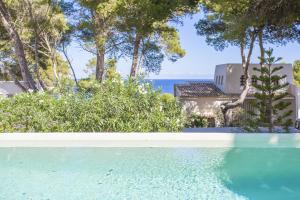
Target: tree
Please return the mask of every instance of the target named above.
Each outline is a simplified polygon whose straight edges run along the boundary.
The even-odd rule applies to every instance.
[[[119,77],[119,74],[117,73],[116,66],[116,62],[118,62],[114,59],[107,59],[105,62],[105,64],[104,69],[105,67],[104,74],[104,78],[107,79],[111,79],[114,77]],[[96,78],[96,74],[95,69],[96,69],[95,67],[97,63],[97,61],[96,57],[92,57],[88,62],[86,65],[86,67],[84,70],[84,72],[88,75],[88,79],[92,79],[92,80]]]
[[[62,2],[54,0],[53,1],[37,0],[25,0],[21,1],[11,1],[7,3],[12,21],[21,43],[28,70],[33,80],[36,78],[36,83],[34,83],[36,89],[42,89],[46,90],[48,86],[56,85],[58,81],[57,71],[59,66],[64,66],[63,62],[60,58],[60,63],[56,63],[59,58],[58,49],[61,43],[61,39],[68,29],[64,14],[62,12]],[[12,64],[16,61],[19,56],[12,54],[6,54],[5,64],[9,69],[11,78],[14,80],[19,80],[18,77],[19,73]],[[5,50],[4,52],[8,52],[7,49],[10,49],[14,47],[10,37],[7,38],[5,34],[2,38],[5,45],[1,50]],[[55,83],[47,86],[42,79],[42,74],[51,72],[48,68],[52,68],[52,75],[47,74],[47,77],[57,77],[54,79],[51,78]],[[69,76],[68,72],[64,70],[59,70],[67,73],[62,75]],[[53,63],[49,66],[49,59]],[[10,65],[6,65],[9,60]]]
[[[90,52],[96,56],[96,80],[101,81],[103,80],[105,63],[105,56],[113,51],[117,51],[119,40],[118,34],[116,30],[115,24],[118,17],[117,14],[117,10],[120,4],[120,0],[101,0],[93,1],[83,0],[79,0],[80,10],[80,19],[77,25],[78,31],[78,35],[83,44],[84,49]]]
[[[283,99],[288,96],[287,88],[289,83],[285,82],[286,75],[279,72],[284,67],[280,66],[274,66],[275,63],[281,60],[281,58],[276,58],[272,56],[273,50],[271,49],[266,51],[266,58],[262,60],[262,64],[260,68],[255,68],[253,69],[261,75],[258,76],[254,74],[253,79],[257,81],[252,85],[256,90],[254,95],[256,99],[251,103],[254,109],[248,112],[252,116],[249,120],[251,125],[257,129],[258,126],[268,127],[269,132],[273,132],[275,125],[281,125],[288,131],[289,126],[293,124],[291,117],[293,112],[290,108],[291,102],[284,101]]]
[[[45,70],[49,73],[52,71],[45,68],[49,66],[52,70],[53,83],[50,85],[56,85],[60,82],[57,71],[64,71],[57,68],[61,67],[57,61],[59,58],[58,51],[61,50],[64,54],[69,64],[71,64],[67,56],[66,47],[69,42],[71,32],[71,28],[66,19],[67,15],[66,9],[70,10],[70,5],[64,2],[55,0],[48,1],[42,0],[24,0],[24,16],[22,20],[22,29],[26,34],[20,36],[24,38],[25,46],[29,48],[27,53],[27,57],[32,57],[32,61],[36,77],[40,86],[46,91],[47,87],[44,83],[41,77],[41,70]],[[72,65],[70,65],[70,70],[71,68],[76,83],[77,81]],[[50,66],[47,60],[50,60],[52,64]],[[64,67],[64,64],[60,65]]]
[[[53,62],[50,57],[44,61],[43,60],[44,70],[43,68],[40,72],[40,76],[43,81],[43,82],[48,89],[50,88],[50,89],[57,86],[60,86],[61,82],[62,81],[67,78],[70,79],[70,72],[68,64],[59,53],[56,53],[55,55],[56,69],[56,76],[54,76],[53,69]],[[58,80],[59,78],[59,82],[58,84]]]
[[[209,1],[203,1],[204,9],[206,14],[204,19],[201,19],[196,25],[197,33],[202,36],[206,36],[206,42],[210,45],[214,46],[216,50],[221,50],[230,45],[239,46],[241,51],[242,63],[246,79],[246,83],[240,96],[236,101],[226,103],[221,106],[224,117],[225,124],[227,124],[227,111],[241,105],[244,101],[250,87],[250,78],[248,74],[248,69],[252,53],[256,41],[258,41],[262,59],[265,55],[264,48],[264,44],[268,43],[284,45],[288,42],[299,40],[299,26],[296,25],[296,21],[295,13],[300,11],[294,8],[299,8],[299,1],[294,0],[288,1],[264,0],[242,0],[238,1],[228,0],[211,0]],[[249,50],[247,55],[245,55],[245,49],[248,48]],[[289,10],[290,8],[293,13],[292,15]]]
[[[22,77],[20,73],[20,69],[18,65],[17,61],[14,55],[15,55],[12,48],[8,34],[4,27],[0,25],[0,60],[1,80],[7,80],[5,81],[12,80],[16,82],[16,83],[20,81]]]
[[[259,39],[259,45],[261,52],[261,57],[265,56],[264,55],[264,50],[263,43],[266,42],[274,44],[284,45],[289,42],[299,41],[300,35],[300,31],[299,27],[300,21],[300,1],[296,0],[285,0],[281,1],[275,0],[252,0],[251,2],[249,12],[254,13],[257,19],[257,24],[261,27],[258,39]]]
[[[136,0],[124,0],[119,8],[120,20],[119,28],[125,35],[127,42],[125,48],[128,56],[131,56],[132,60],[132,64],[130,74],[131,78],[137,78],[138,70],[141,66],[145,67],[146,71],[155,72],[159,71],[162,62],[165,56],[169,57],[173,61],[185,55],[185,51],[181,48],[178,35],[177,30],[169,25],[169,21],[177,21],[179,16],[195,9],[197,5],[198,1],[188,1],[176,0],[172,1],[164,0],[159,1],[151,0],[146,0],[142,1]]]
[[[59,50],[64,56],[68,64],[70,69],[71,69],[74,80],[77,87],[79,87],[78,82],[78,80],[73,66],[72,61],[68,54],[68,47],[71,43],[73,41],[76,30],[76,28],[72,22],[69,22],[72,20],[67,20],[67,29],[64,29],[64,33],[62,36],[59,48]],[[75,5],[74,7],[75,2],[71,1],[72,2],[60,1],[59,0],[59,4],[60,12],[62,12],[63,13],[65,18],[70,19],[71,19],[75,12],[76,12]]]
[[[228,118],[227,114],[228,110],[238,107],[242,105],[247,95],[250,88],[251,82],[249,74],[249,67],[254,46],[261,28],[257,26],[254,15],[249,16],[249,1],[245,0],[245,1],[234,2],[230,0],[224,1],[217,0],[215,1],[209,1],[205,3],[205,18],[200,20],[195,26],[199,35],[206,36],[206,42],[217,50],[222,50],[229,45],[239,46],[245,79],[245,84],[239,98],[232,102],[227,102],[220,106],[223,114],[225,127],[228,123]],[[246,53],[247,48],[248,52]]]
[[[299,87],[300,85],[300,60],[296,60],[294,63],[293,67],[294,77],[294,81]]]
[[[14,3],[7,4],[2,0],[0,0],[0,13],[1,21],[3,26],[7,32],[12,43],[13,44],[15,53],[17,58],[21,73],[22,77],[26,84],[28,89],[37,90],[37,88],[34,81],[31,73],[29,70],[28,64],[24,48],[24,45],[22,41],[15,25],[14,19],[13,19],[10,8],[6,5],[11,5]]]

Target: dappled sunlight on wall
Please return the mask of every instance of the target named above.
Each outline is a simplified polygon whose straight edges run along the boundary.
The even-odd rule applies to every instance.
[[[201,115],[207,117],[211,117],[215,118],[217,126],[219,126],[221,125],[220,113],[221,112],[220,105],[227,101],[223,100],[217,100],[214,98],[200,98],[198,99],[183,99],[182,101],[183,105],[183,109],[188,113],[193,113]]]

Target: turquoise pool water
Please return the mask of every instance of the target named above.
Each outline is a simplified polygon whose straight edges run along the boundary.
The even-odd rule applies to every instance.
[[[275,149],[263,148],[235,148],[231,149],[219,148],[184,148],[180,149],[174,148],[1,148],[0,153],[0,199],[7,200],[118,200],[160,199],[165,200],[179,199],[184,200],[232,200],[236,199],[275,200],[300,199],[300,149],[279,148]]]

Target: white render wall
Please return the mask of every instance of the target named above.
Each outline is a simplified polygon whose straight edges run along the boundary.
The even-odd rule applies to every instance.
[[[295,97],[295,107],[294,105],[295,111],[294,111],[296,119],[299,119],[300,117],[300,88],[295,85],[292,85],[291,90],[292,95]]]
[[[229,64],[217,65],[215,69],[215,81],[217,76],[224,76],[224,78],[223,85],[217,84],[216,84],[223,92],[227,93],[240,94],[242,90],[242,88],[240,84],[240,78],[243,74],[242,64],[237,64],[231,63],[233,64]],[[293,73],[292,64],[275,64],[272,66],[283,66],[283,69],[277,73],[288,75],[287,76],[287,82],[291,84],[293,83]],[[251,64],[249,67],[249,72],[250,76],[255,75],[259,75],[259,73],[253,70],[254,67],[258,68],[261,66],[258,64]]]
[[[212,116],[213,115],[220,110],[220,105],[225,101],[218,100],[215,98],[211,97],[202,97],[200,98],[180,98],[180,103],[181,101],[184,110],[189,113],[198,113],[202,115],[208,116]]]
[[[183,107],[183,110],[189,114],[189,115],[193,113],[208,117],[212,117],[215,118],[217,126],[220,125],[218,120],[219,116],[217,115],[222,113],[221,112],[220,105],[227,102],[233,100],[219,98],[215,97],[208,97],[190,98],[180,97],[179,100]],[[300,89],[296,87],[294,88],[298,91],[298,95],[296,99],[296,101],[292,99],[287,99],[287,101],[291,102],[290,108],[288,108],[294,111],[292,115],[290,116],[294,123],[296,119],[299,119],[300,115]],[[284,112],[280,112],[281,115]]]
[[[228,78],[227,75],[227,65],[217,65],[215,68],[214,81],[215,85],[223,91],[225,92],[226,90],[226,82],[228,81],[227,78]],[[223,78],[223,84],[219,82],[219,80],[220,76],[222,80],[222,76]]]

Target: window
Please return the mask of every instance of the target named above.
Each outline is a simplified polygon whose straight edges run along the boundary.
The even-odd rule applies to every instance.
[[[253,76],[252,77],[252,81],[251,79],[252,85],[256,85],[257,83],[257,78]]]
[[[221,85],[223,85],[223,76],[221,76]]]
[[[245,86],[245,75],[242,75],[240,78],[240,86]]]
[[[217,81],[216,82],[218,86],[219,83],[219,76],[217,76]]]

